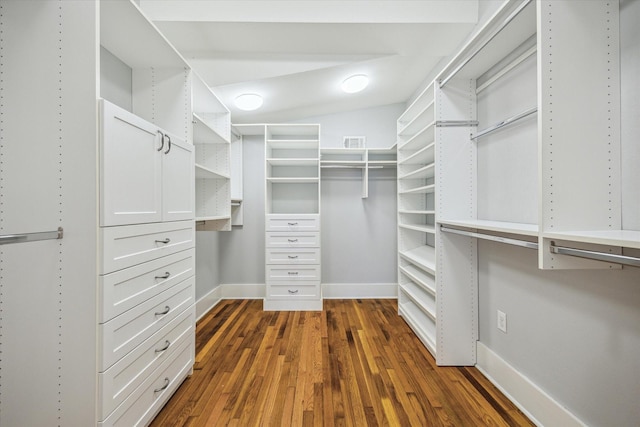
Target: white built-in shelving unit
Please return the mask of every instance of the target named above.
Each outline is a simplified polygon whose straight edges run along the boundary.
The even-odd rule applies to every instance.
[[[477,239],[485,239],[537,250],[540,269],[620,268],[624,264],[639,265],[638,260],[619,256],[626,249],[640,248],[639,231],[622,229],[620,147],[620,91],[618,35],[619,5],[615,2],[589,2],[516,0],[505,2],[492,18],[478,31],[398,120],[399,310],[441,365],[474,365],[478,334]]]
[[[264,310],[322,310],[322,300],[320,267],[320,126],[316,124],[267,124],[264,129],[265,137],[265,167],[266,293],[264,304]]]
[[[195,146],[196,196],[196,222],[197,230],[208,231],[231,231],[231,129],[230,112],[226,107],[205,83],[205,82],[194,73],[193,78],[193,141]]]
[[[243,226],[244,216],[243,191],[243,136],[240,130],[232,126],[231,135],[230,155],[231,169],[231,212],[232,226]]]
[[[361,171],[362,185],[362,198],[367,198],[369,194],[369,181],[372,171],[387,168],[395,168],[397,161],[395,146],[388,148],[323,148],[320,150],[321,156],[321,167],[323,172],[328,173],[331,171],[336,171],[348,169],[356,169]]]

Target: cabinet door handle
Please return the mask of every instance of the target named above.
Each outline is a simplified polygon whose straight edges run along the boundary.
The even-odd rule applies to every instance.
[[[288,242],[295,243],[293,242],[298,242],[298,239],[288,239]]]
[[[171,137],[169,135],[165,134],[166,138],[167,136],[168,143],[168,147],[166,151],[165,150],[164,154],[168,154],[170,152],[171,148]]]
[[[156,316],[165,315],[169,313],[170,309],[170,307],[166,305],[164,311],[160,312],[155,312],[155,314]]]
[[[298,272],[288,272],[288,275],[297,275],[300,273]]]
[[[155,353],[160,353],[165,351],[169,348],[171,344],[169,340],[166,340],[165,342],[165,346],[163,348],[159,349],[155,349]]]
[[[169,273],[171,272],[165,272],[165,274],[161,276],[155,276],[155,279],[165,279],[169,278],[171,274]]]
[[[295,256],[288,255],[288,258],[291,259],[297,259],[298,257],[297,255]]]
[[[170,243],[170,239],[168,238],[166,238],[162,240],[155,240],[156,243],[161,243],[166,244]]]
[[[169,381],[171,380],[167,377],[166,376],[164,381],[165,383],[162,387],[155,389],[154,388],[154,393],[157,393],[163,391],[169,386],[171,381]]]
[[[289,227],[290,226],[294,226],[298,225],[298,222],[288,222]]]
[[[164,144],[164,136],[165,136],[162,132],[158,130],[157,133],[160,135],[161,139],[161,146],[156,150],[159,152],[163,150]]]
[[[293,294],[297,294],[299,290],[297,288],[294,292],[294,290],[288,290],[288,293]]]

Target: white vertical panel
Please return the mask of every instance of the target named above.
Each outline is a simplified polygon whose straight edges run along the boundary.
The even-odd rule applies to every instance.
[[[162,191],[163,221],[172,221],[193,219],[195,215],[195,204],[194,183],[195,179],[194,152],[194,145],[176,138],[171,138],[171,148],[167,147],[162,154]]]

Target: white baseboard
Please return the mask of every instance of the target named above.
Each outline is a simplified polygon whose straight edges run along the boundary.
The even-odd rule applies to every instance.
[[[477,362],[476,367],[503,393],[538,426],[586,427],[586,425],[532,381],[517,370],[485,345],[477,341]]]
[[[200,320],[204,315],[216,305],[219,303],[222,298],[222,290],[221,286],[218,286],[205,295],[200,298],[196,303],[196,320]]]
[[[397,283],[326,283],[322,285],[324,299],[355,299],[359,298],[363,299],[380,298],[397,298]],[[221,299],[260,299],[265,297],[265,289],[267,287],[263,284],[223,284],[218,287],[222,290]]]
[[[397,283],[322,283],[323,298],[328,299],[372,299],[376,298],[385,299],[397,299]]]

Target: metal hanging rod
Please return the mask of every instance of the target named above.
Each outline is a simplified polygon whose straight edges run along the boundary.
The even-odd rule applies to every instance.
[[[525,60],[537,52],[537,46],[532,46],[522,54],[507,65],[498,72],[493,76],[482,84],[476,88],[476,95],[480,93],[505,75],[516,67]]]
[[[473,140],[486,135],[495,131],[501,128],[514,123],[532,114],[537,113],[538,109],[534,107],[504,120],[476,133],[471,135],[470,139]]]
[[[468,231],[455,229],[446,227],[441,225],[440,227],[441,231],[449,233],[478,238],[517,246],[522,247],[533,249],[538,249],[538,243],[515,239],[492,235]]]
[[[43,232],[29,233],[20,234],[4,235],[0,235],[0,245],[18,243],[22,243],[36,241],[46,240],[63,239],[63,228],[59,227],[56,231]]]
[[[499,27],[494,30],[490,37],[474,50],[471,54],[466,57],[464,61],[460,64],[445,78],[439,83],[439,87],[443,88],[447,83],[450,80],[480,52],[512,21],[515,17],[531,3],[531,0],[526,0],[512,13],[501,23]]]
[[[442,121],[436,121],[435,124],[436,127],[463,127],[478,126],[478,121],[474,121],[454,120],[444,120]]]
[[[564,247],[559,246],[555,246],[554,242],[551,242],[550,251],[552,253],[572,256],[589,259],[613,263],[628,265],[638,267],[640,267],[640,258],[622,255],[613,254],[587,250]]]

